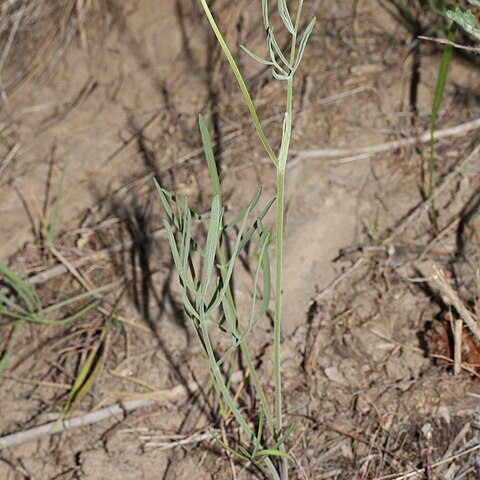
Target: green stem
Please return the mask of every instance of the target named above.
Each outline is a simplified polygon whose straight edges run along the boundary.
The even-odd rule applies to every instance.
[[[274,349],[275,405],[276,433],[278,439],[282,434],[282,392],[281,369],[281,326],[282,286],[283,250],[284,210],[284,198],[285,172],[291,138],[292,126],[293,102],[293,79],[291,76],[287,81],[287,102],[281,147],[279,155],[279,161],[277,169],[277,212],[276,235],[276,259],[275,282],[275,304],[274,327]],[[288,460],[282,457],[282,480],[288,480]],[[285,450],[284,444],[280,444],[280,449]]]
[[[282,293],[283,234],[284,214],[284,186],[285,174],[279,170],[277,172],[277,213],[276,236],[276,259],[275,282],[275,303],[274,326],[274,366],[275,388],[275,404],[276,438],[279,439],[282,434],[282,390],[281,367],[281,317]],[[288,462],[286,458],[282,458],[281,462],[282,466],[281,472],[282,476],[282,480],[288,480]],[[281,451],[285,451],[285,447],[283,443],[279,447]]]
[[[231,411],[241,428],[249,439],[253,439],[255,435],[243,417],[232,398],[221,373],[211,344],[208,330],[206,324],[206,319],[202,310],[200,313],[200,325],[201,333],[204,343],[205,348],[209,361],[212,375],[213,375],[215,382],[221,393],[224,401],[227,406]],[[278,473],[270,458],[266,457],[264,461],[274,480],[280,480]]]
[[[247,87],[240,71],[223,37],[205,0],[200,0],[208,20],[215,35],[227,59],[239,85],[253,121],[258,135],[268,155],[276,166],[277,164],[277,159],[275,154],[265,135],[255,108]]]
[[[273,420],[267,400],[249,351],[245,338],[240,343],[240,348],[246,362],[252,382],[257,393],[268,425],[273,435],[275,429]],[[223,241],[222,241],[220,249],[220,262],[221,266],[220,271],[223,279],[225,277],[225,268],[226,262],[225,245]],[[230,287],[228,287],[226,294],[227,300],[229,304],[232,315],[236,315],[234,302]],[[243,333],[237,325],[237,331],[232,333],[238,338],[243,338]]]
[[[282,401],[281,378],[281,357],[280,353],[281,335],[281,308],[282,286],[282,261],[284,210],[284,182],[285,176],[283,172],[277,171],[277,213],[276,236],[276,258],[275,281],[275,303],[274,326],[274,341],[275,395],[275,406],[276,436],[280,437],[282,429]]]

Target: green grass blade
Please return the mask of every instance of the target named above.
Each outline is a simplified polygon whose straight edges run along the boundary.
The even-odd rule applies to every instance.
[[[41,302],[33,288],[29,285],[18,275],[5,265],[0,262],[0,274],[4,276],[6,283],[25,303],[29,311],[32,312],[37,311],[41,309]]]
[[[244,461],[248,461],[252,458],[248,455],[245,455],[233,449],[226,444],[226,443],[219,439],[217,435],[212,434],[213,439],[225,450],[235,457],[240,459]]]
[[[260,409],[259,421],[256,438],[254,440],[254,448],[252,453],[252,457],[255,458],[256,457],[259,450],[262,438],[263,432],[264,414],[262,409]]]
[[[3,350],[0,354],[0,375],[6,370],[11,355],[13,351],[15,338],[17,330],[16,327],[13,327],[7,337],[4,343]]]
[[[89,298],[94,297],[101,293],[105,292],[112,289],[116,285],[112,282],[111,284],[105,285],[91,290],[74,296],[65,300],[59,302],[43,309],[42,312],[46,314],[46,313],[50,313],[69,305]]]
[[[71,315],[57,320],[49,319],[41,315],[37,315],[25,320],[31,323],[34,323],[46,325],[62,325],[75,322],[77,320],[82,317],[87,313],[97,307],[101,302],[99,301],[95,301]]]
[[[6,295],[0,294],[0,313],[4,312],[8,308],[14,311],[18,314],[21,315],[28,315],[29,313],[28,311],[24,309],[14,301],[11,299],[9,299]]]
[[[221,290],[217,296],[217,300],[213,304],[207,311],[206,314],[208,316],[212,316],[214,310],[218,308],[229,287],[231,279],[233,272],[235,261],[242,249],[241,247],[242,243],[242,236],[245,229],[247,219],[250,212],[252,203],[250,204],[239,230],[234,246],[232,250],[232,255],[226,266],[226,273],[222,279],[224,283]],[[208,236],[207,239],[208,242]]]
[[[427,198],[430,198],[433,193],[434,179],[434,174],[436,165],[435,150],[435,138],[434,138],[438,116],[440,109],[445,89],[449,68],[453,52],[453,45],[446,45],[442,57],[439,70],[432,109],[430,132],[430,155],[428,169],[428,185],[425,192]],[[456,27],[453,23],[448,30],[448,39],[452,41],[455,39]]]
[[[286,453],[279,450],[271,449],[265,449],[263,450],[262,450],[257,453],[257,457],[266,456],[273,456],[285,458],[291,460],[292,460],[290,456]]]
[[[87,357],[78,374],[70,391],[65,405],[57,420],[51,430],[54,431],[58,425],[67,415],[73,411],[88,393],[97,379],[103,367],[105,361],[106,355],[108,334],[105,328],[99,342],[95,348],[91,350]]]

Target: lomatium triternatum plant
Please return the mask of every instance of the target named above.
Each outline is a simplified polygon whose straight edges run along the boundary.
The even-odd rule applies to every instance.
[[[191,321],[207,360],[212,384],[217,394],[221,410],[225,417],[233,415],[243,434],[241,444],[234,448],[217,439],[230,454],[252,463],[260,469],[266,468],[272,479],[287,480],[289,457],[284,444],[293,427],[284,428],[282,420],[281,349],[282,256],[285,175],[293,123],[293,90],[294,78],[315,22],[313,18],[304,28],[300,27],[303,0],[299,0],[295,17],[291,16],[286,0],[277,0],[277,12],[290,38],[289,52],[282,51],[270,23],[268,0],[260,0],[269,58],[263,58],[242,47],[245,52],[258,63],[272,67],[273,78],[286,84],[286,104],[281,143],[277,154],[266,137],[245,82],[205,0],[200,0],[209,23],[238,83],[260,141],[276,169],[277,183],[277,194],[252,221],[250,217],[260,198],[259,190],[249,204],[231,221],[225,221],[221,189],[211,139],[205,119],[201,115],[198,122],[213,190],[210,213],[201,215],[193,211],[186,201],[167,191],[155,182],[166,216],[164,223],[178,276],[181,296],[185,311]],[[274,400],[273,411],[266,396],[247,345],[248,338],[257,323],[265,318],[271,295],[270,262],[268,252],[272,235],[264,226],[264,217],[275,201],[277,210],[275,230],[276,252],[274,290],[275,303],[274,324]],[[253,276],[252,299],[248,321],[240,321],[234,301],[231,284],[236,261],[249,242],[257,241],[256,265]],[[236,354],[241,354],[246,364],[253,389],[258,399],[259,409],[255,424],[239,409],[227,375],[224,374]],[[228,337],[230,345],[222,355],[218,355],[210,332],[215,329]],[[193,234],[201,229],[194,229],[194,224],[204,224],[207,233],[205,241],[197,241]],[[227,248],[227,234],[232,244]]]

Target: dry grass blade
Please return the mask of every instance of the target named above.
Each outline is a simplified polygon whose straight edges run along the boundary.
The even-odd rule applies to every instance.
[[[100,9],[104,10],[112,7],[113,1],[95,2],[88,0],[44,0],[40,1],[24,0],[3,1],[0,7],[0,68],[5,92],[8,96],[19,86],[33,77],[38,75],[57,63],[78,33],[83,47],[87,45],[87,37],[86,20],[92,17],[94,13]],[[95,18],[102,18],[102,15],[96,15]]]
[[[443,271],[436,265],[433,266],[435,274],[432,279],[447,301],[447,303],[451,304],[474,335],[480,342],[480,325],[472,312],[468,309],[448,282]]]
[[[77,376],[68,396],[67,401],[61,414],[60,414],[56,424],[51,429],[55,431],[58,425],[67,415],[75,410],[83,399],[89,392],[99,376],[105,362],[108,346],[108,329],[104,327],[99,341],[89,354],[85,362],[82,366]]]

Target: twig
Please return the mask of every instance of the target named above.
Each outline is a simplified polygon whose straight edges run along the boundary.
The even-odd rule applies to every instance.
[[[431,37],[423,36],[418,36],[419,39],[425,40],[444,45],[449,45],[454,47],[460,49],[473,52],[473,53],[480,54],[480,48],[478,47],[469,46],[456,43],[449,40],[448,39]]]
[[[423,467],[407,473],[402,474],[398,474],[388,475],[380,477],[377,477],[373,480],[404,480],[412,478],[425,472],[427,467]],[[428,468],[432,469],[445,464],[469,454],[474,452],[480,449],[480,444],[477,445],[457,454],[451,456],[443,459],[437,462],[428,465]]]
[[[143,445],[146,447],[153,447],[161,451],[172,449],[176,447],[181,446],[187,445],[195,443],[199,443],[206,440],[212,440],[212,431],[205,432],[189,436],[182,439],[169,442],[165,442],[153,441],[152,440],[148,441]]]
[[[448,447],[445,453],[441,459],[446,459],[450,457],[459,446],[465,437],[471,430],[471,423],[467,422],[460,431],[455,437]],[[440,466],[437,473],[441,473],[445,469],[446,465],[444,466]]]
[[[148,393],[146,398],[125,401],[120,404],[113,405],[108,407],[63,421],[52,431],[53,427],[59,422],[55,421],[36,427],[1,437],[0,438],[0,451],[9,448],[53,434],[62,433],[71,429],[89,425],[114,417],[119,417],[123,418],[125,413],[154,405],[157,402],[173,402],[178,401],[180,397],[186,396],[200,390],[202,385],[197,382],[192,382],[186,386],[182,385],[178,385],[171,389],[158,391],[153,394]],[[238,383],[243,377],[243,372],[235,372],[232,376],[232,382]]]
[[[426,143],[430,141],[430,131],[426,131],[418,137],[412,136],[404,139],[391,141],[378,144],[355,148],[342,148],[320,149],[304,150],[298,151],[290,163],[296,163],[303,160],[314,159],[344,159],[347,161],[352,161],[366,158],[381,153],[394,150],[419,143]],[[434,135],[435,140],[451,137],[458,137],[463,136],[474,130],[480,129],[480,118],[454,126],[436,131]]]
[[[17,153],[20,147],[20,143],[17,142],[8,152],[2,161],[0,165],[0,177],[4,171],[8,166],[11,162]]]
[[[464,304],[450,285],[447,280],[442,270],[436,265],[433,267],[435,274],[433,278],[437,286],[450,304],[453,305],[462,319],[474,335],[480,342],[480,326],[477,320],[471,312],[466,308]]]
[[[0,71],[1,71],[6,60],[9,54],[11,47],[12,46],[19,27],[22,19],[23,18],[28,1],[27,0],[23,0],[20,8],[16,15],[16,18],[12,30],[11,30],[8,38],[7,43],[3,50],[0,60]]]
[[[463,324],[462,320],[455,320],[454,325],[454,373],[457,377],[461,373],[462,367],[462,336]]]

